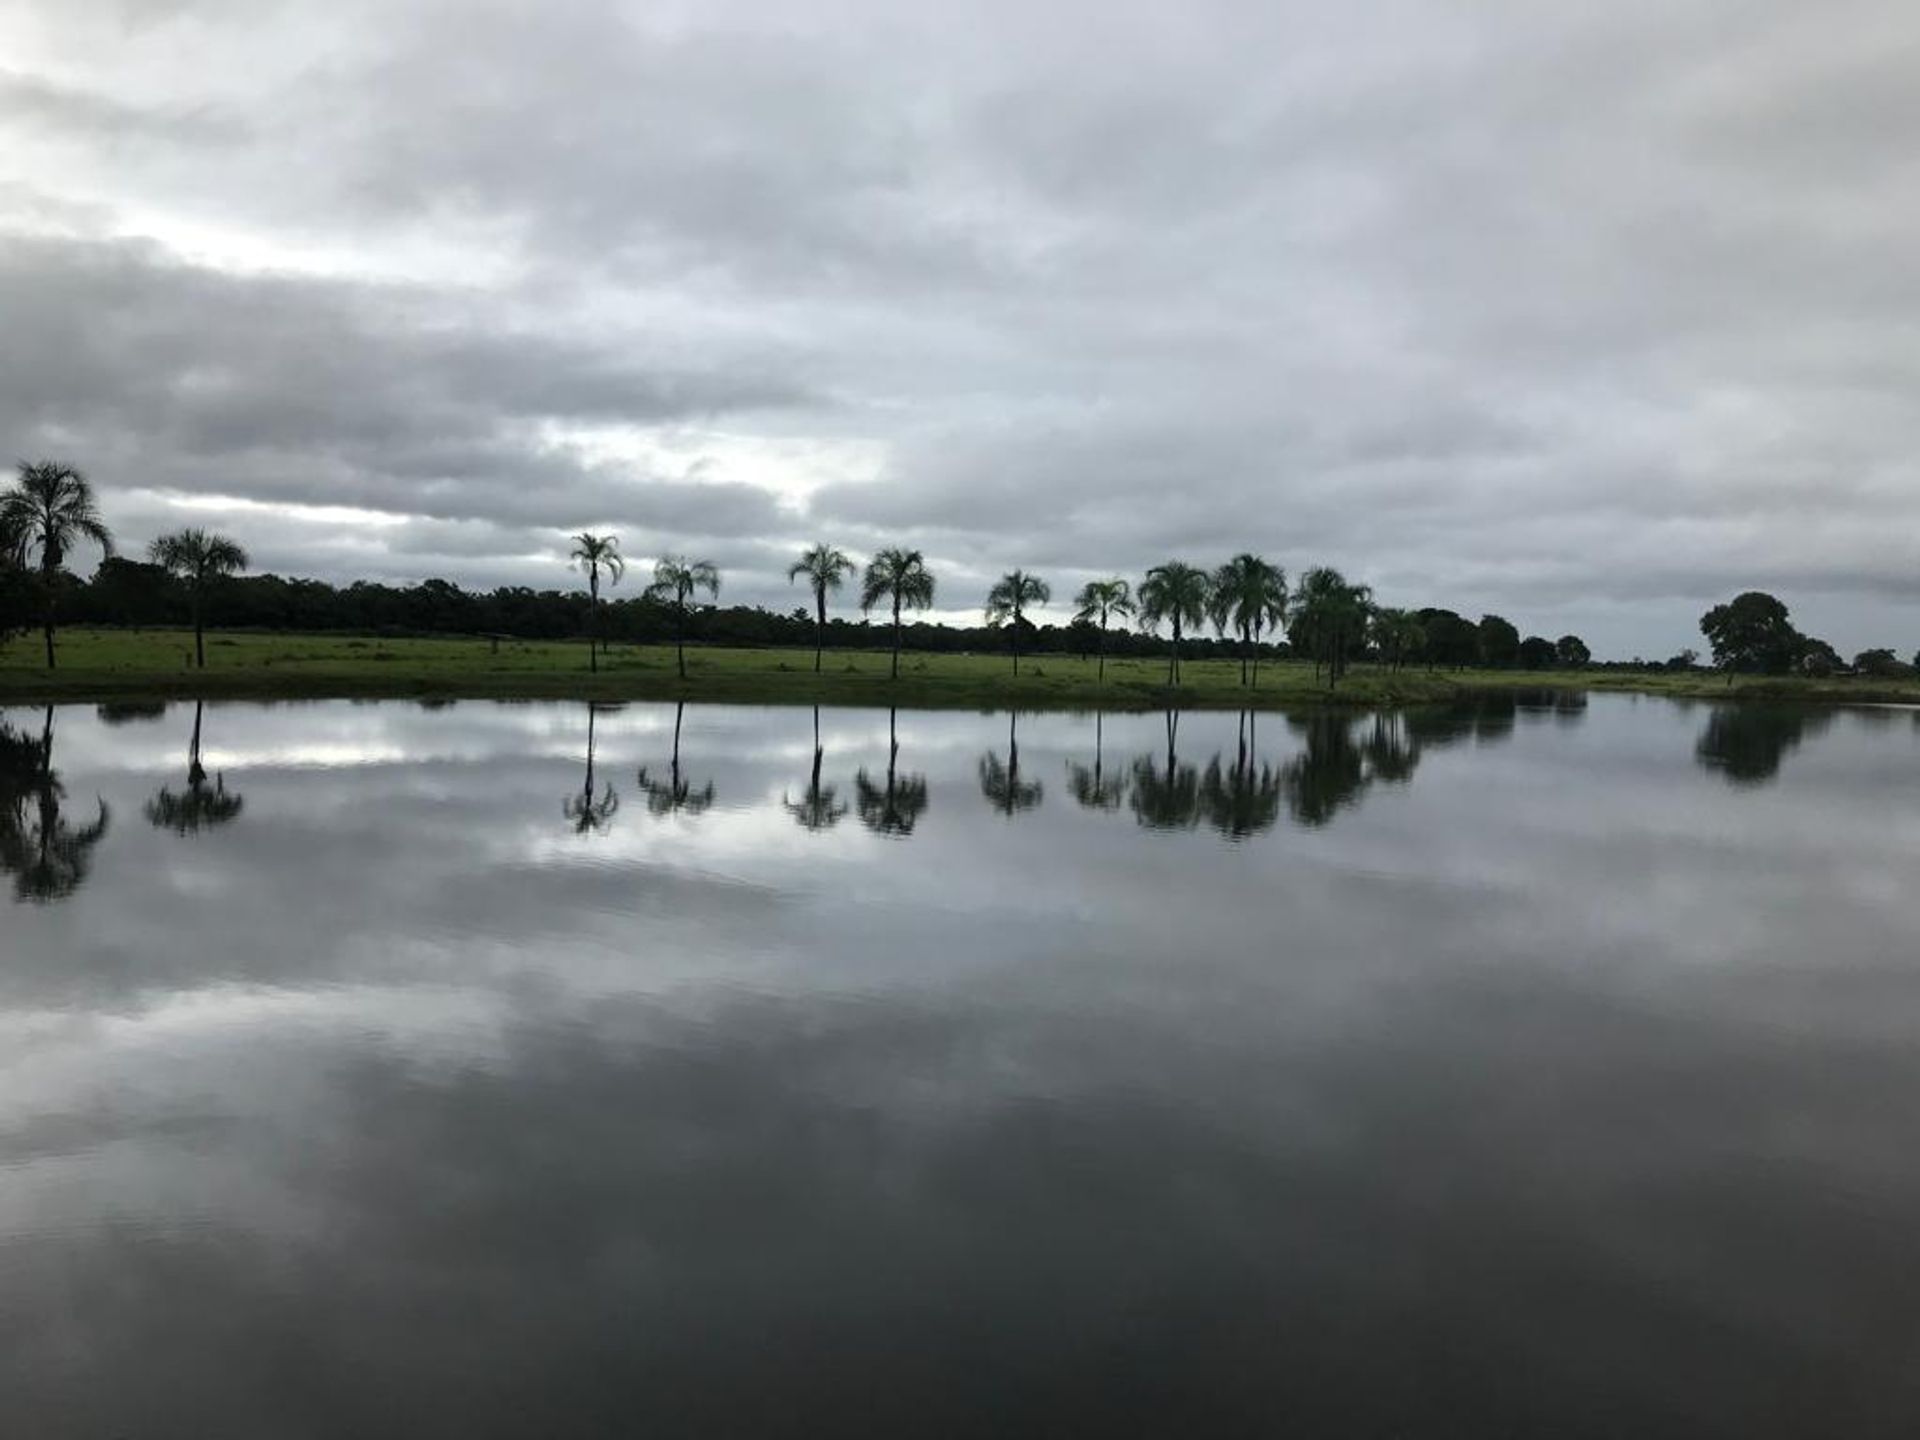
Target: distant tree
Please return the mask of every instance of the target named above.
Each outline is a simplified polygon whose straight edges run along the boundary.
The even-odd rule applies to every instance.
[[[4,547],[0,547],[0,646],[4,646],[16,636],[25,632],[30,628],[33,611],[34,591],[30,575]]]
[[[1483,615],[1478,625],[1479,657],[1481,665],[1498,669],[1511,668],[1517,663],[1521,637],[1516,627],[1503,617],[1495,614]]]
[[[1216,628],[1224,635],[1232,632],[1240,638],[1241,684],[1257,685],[1258,645],[1264,631],[1284,624],[1287,600],[1285,571],[1254,553],[1243,551],[1218,568],[1212,577],[1209,609]]]
[[[1912,669],[1900,661],[1892,649],[1868,649],[1857,655],[1852,667],[1861,674],[1878,679],[1903,678],[1912,675]]]
[[[667,556],[656,562],[653,582],[646,590],[647,597],[669,607],[674,613],[678,675],[684,680],[686,673],[684,649],[689,614],[689,601],[697,591],[704,590],[716,600],[720,589],[720,573],[711,561],[690,561],[683,557]]]
[[[1556,660],[1560,667],[1570,669],[1583,668],[1591,662],[1591,653],[1588,646],[1577,635],[1570,634],[1562,636],[1555,644]]]
[[[249,563],[246,551],[235,541],[197,528],[188,528],[155,538],[149,545],[149,560],[183,581],[188,591],[191,620],[195,638],[196,668],[205,669],[204,610],[206,596],[215,580],[245,571]]]
[[[1517,651],[1517,661],[1520,668],[1528,670],[1543,670],[1552,667],[1556,661],[1558,652],[1554,643],[1540,636],[1529,636],[1520,642]]]
[[[839,549],[820,543],[808,548],[788,570],[790,584],[805,575],[813,595],[816,609],[816,645],[815,672],[820,673],[827,623],[827,605],[829,594],[839,592],[845,577],[857,573],[858,566],[849,556]]]
[[[603,569],[607,572],[609,585],[617,585],[625,570],[625,562],[619,551],[617,536],[584,532],[574,537],[575,545],[570,557],[571,565],[586,570],[589,580],[588,634],[590,655],[590,671],[596,674],[599,650],[598,629],[600,574]]]
[[[99,513],[90,482],[75,468],[50,461],[20,462],[14,487],[0,495],[0,549],[21,569],[37,569],[47,668],[55,668],[56,612],[66,557],[80,543],[91,541],[107,556],[114,554],[112,536]]]
[[[1050,599],[1050,588],[1044,580],[1017,569],[1001,578],[990,590],[985,605],[985,619],[989,628],[997,628],[1004,624],[1010,628],[1013,672],[1017,677],[1019,671],[1020,641],[1023,628],[1030,628],[1025,618],[1026,609],[1045,605]]]
[[[1820,678],[1831,676],[1847,667],[1837,651],[1828,642],[1816,638],[1803,636],[1792,669],[1797,673],[1811,677]]]
[[[1174,559],[1149,569],[1139,591],[1140,620],[1150,628],[1166,620],[1171,628],[1168,684],[1179,684],[1180,648],[1184,627],[1203,625],[1208,617],[1211,594],[1211,579],[1204,570]]]
[[[1420,652],[1429,669],[1439,666],[1462,668],[1477,664],[1479,659],[1479,635],[1474,624],[1450,609],[1426,608],[1417,613],[1423,632],[1423,641]]]
[[[1074,619],[1076,624],[1097,625],[1098,680],[1104,681],[1104,661],[1109,623],[1113,616],[1132,616],[1138,612],[1126,579],[1114,578],[1090,581],[1082,587],[1075,601],[1077,608]]]
[[[1380,608],[1372,614],[1370,628],[1373,642],[1384,662],[1393,670],[1399,670],[1413,657],[1421,653],[1426,642],[1426,627],[1418,615],[1406,609]]]
[[[1331,689],[1345,676],[1352,655],[1364,642],[1372,609],[1370,588],[1349,582],[1336,568],[1318,566],[1303,573],[1294,592],[1289,613],[1289,634],[1295,650],[1314,659],[1316,678],[1324,666]]]
[[[866,613],[883,601],[890,601],[892,618],[892,649],[891,676],[897,679],[901,640],[901,608],[926,609],[933,604],[936,582],[919,550],[890,547],[876,554],[865,571],[860,609]]]
[[[1765,592],[1750,591],[1711,609],[1701,617],[1700,628],[1710,644],[1716,666],[1728,672],[1729,680],[1734,672],[1773,674],[1785,673],[1799,661],[1806,651],[1805,639],[1792,626],[1786,605]]]

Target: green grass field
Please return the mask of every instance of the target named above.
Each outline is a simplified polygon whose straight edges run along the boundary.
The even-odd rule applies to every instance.
[[[1238,664],[1222,660],[1186,662],[1179,690],[1167,691],[1165,660],[1112,660],[1101,684],[1091,661],[1059,656],[1027,657],[1016,681],[1006,655],[904,653],[897,682],[888,677],[889,655],[879,651],[828,651],[822,674],[814,675],[811,650],[689,648],[687,680],[678,679],[671,647],[612,646],[593,676],[584,642],[490,641],[470,638],[390,639],[337,635],[210,633],[206,671],[191,669],[192,636],[178,631],[71,630],[60,633],[58,670],[48,673],[37,635],[0,647],[0,703],[152,697],[260,698],[409,697],[672,699],[744,703],[894,704],[925,708],[1158,708],[1170,702],[1195,708],[1288,708],[1311,704],[1377,705],[1440,700],[1462,688],[1559,686],[1711,698],[1734,696],[1849,702],[1920,702],[1920,685],[1913,682],[1742,680],[1730,686],[1717,676],[1605,672],[1399,671],[1360,665],[1331,693],[1306,663],[1265,663],[1255,693],[1240,686]]]

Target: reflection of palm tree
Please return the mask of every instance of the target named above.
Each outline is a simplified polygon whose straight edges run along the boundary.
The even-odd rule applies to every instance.
[[[576,835],[606,832],[619,806],[619,799],[610,782],[606,783],[597,799],[595,793],[595,762],[596,740],[595,718],[599,707],[588,702],[588,730],[585,779],[581,792],[566,797],[563,803],[563,816],[572,823]]]
[[[1379,712],[1373,716],[1370,730],[1363,744],[1363,750],[1371,778],[1382,783],[1404,783],[1410,781],[1419,761],[1419,748],[1411,732],[1404,714],[1397,712]]]
[[[1304,749],[1286,767],[1283,777],[1292,815],[1302,825],[1317,826],[1327,823],[1341,808],[1356,801],[1370,782],[1364,755],[1354,743],[1349,717],[1323,713],[1292,724],[1304,737]]]
[[[1131,807],[1140,823],[1151,828],[1190,828],[1197,822],[1199,801],[1199,774],[1193,765],[1180,766],[1176,754],[1179,712],[1169,709],[1165,717],[1167,740],[1165,773],[1156,773],[1152,755],[1144,755],[1133,761]]]
[[[814,742],[809,785],[800,802],[783,795],[783,805],[799,824],[808,830],[817,831],[833,827],[846,815],[848,807],[844,802],[838,802],[836,787],[822,785],[823,748],[820,740],[819,723],[819,708],[816,704],[813,708],[813,726]]]
[[[1045,789],[1039,780],[1021,780],[1017,740],[1017,714],[1009,711],[1009,745],[1007,762],[1003,765],[997,755],[990,751],[982,755],[979,761],[979,776],[982,792],[995,809],[1008,817],[1039,805]]]
[[[1228,837],[1238,839],[1271,829],[1278,817],[1283,793],[1281,778],[1270,765],[1257,764],[1257,716],[1249,712],[1241,712],[1236,760],[1231,769],[1223,769],[1218,754],[1210,761],[1200,784],[1200,800],[1209,823]]]
[[[177,793],[165,785],[147,802],[144,813],[150,824],[185,835],[216,827],[237,818],[245,805],[242,797],[226,790],[223,775],[216,775],[211,787],[201,759],[203,702],[196,702],[193,728],[190,741],[187,783],[185,791]]]
[[[928,787],[924,775],[899,776],[896,772],[898,749],[895,709],[889,709],[889,751],[884,786],[876,785],[863,767],[856,775],[857,804],[861,822],[878,833],[903,837],[910,835],[928,803]]]
[[[663,779],[651,777],[645,766],[638,771],[638,784],[647,795],[650,813],[658,815],[681,811],[691,814],[701,813],[711,806],[716,795],[711,781],[696,791],[682,773],[680,762],[680,742],[684,705],[683,701],[677,703],[670,764],[667,776]]]
[[[76,830],[63,818],[60,805],[66,793],[51,765],[53,746],[53,707],[48,705],[39,741],[0,725],[0,870],[14,874],[16,899],[41,902],[65,898],[73,894],[86,879],[93,849],[107,833],[111,814],[104,800],[99,800],[96,819]]]
[[[1696,746],[1696,758],[1703,767],[1723,774],[1731,784],[1760,786],[1776,778],[1785,753],[1798,746],[1809,733],[1818,734],[1829,724],[1831,713],[1805,709],[1736,703],[1712,708]]]
[[[1124,778],[1106,779],[1103,774],[1103,714],[1096,711],[1096,747],[1093,765],[1089,767],[1068,762],[1069,790],[1080,805],[1089,809],[1112,810],[1118,807],[1125,795],[1126,783]]]

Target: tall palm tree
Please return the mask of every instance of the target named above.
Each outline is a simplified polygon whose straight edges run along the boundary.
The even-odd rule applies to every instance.
[[[149,544],[149,560],[187,583],[194,631],[197,668],[205,669],[204,638],[204,599],[214,580],[241,572],[249,566],[248,554],[237,542],[196,527],[185,529],[158,537]]]
[[[638,773],[638,784],[647,795],[650,812],[657,815],[683,811],[690,814],[699,814],[711,806],[715,797],[715,790],[711,780],[698,790],[683,776],[680,760],[680,742],[685,701],[676,703],[676,710],[669,772],[665,779],[650,777],[647,767],[641,767]]]
[[[1010,627],[1013,673],[1017,676],[1019,672],[1019,645],[1022,626],[1026,624],[1025,611],[1030,607],[1043,606],[1051,600],[1050,588],[1044,580],[1017,569],[1001,578],[990,590],[985,607],[985,619],[990,628],[1006,624]]]
[[[920,551],[891,547],[877,553],[867,566],[862,585],[861,610],[866,613],[883,600],[891,600],[893,638],[891,676],[897,679],[901,640],[901,608],[925,609],[933,605],[935,581]]]
[[[979,776],[982,792],[996,810],[1009,817],[1038,805],[1043,797],[1044,787],[1039,780],[1022,780],[1017,742],[1017,713],[1009,711],[1009,756],[1003,765],[997,754],[989,751],[979,760]]]
[[[1104,651],[1110,619],[1115,616],[1131,616],[1137,613],[1130,586],[1124,578],[1114,577],[1108,579],[1091,581],[1084,585],[1075,600],[1076,607],[1075,622],[1097,624],[1099,633],[1097,679],[1104,681]]]
[[[716,601],[721,587],[718,568],[708,560],[690,561],[683,557],[667,556],[656,562],[653,581],[646,593],[648,597],[671,606],[676,615],[676,645],[678,674],[684,680],[686,673],[684,649],[689,612],[688,602],[696,591],[704,590]]]
[[[1204,570],[1174,559],[1150,569],[1138,593],[1142,623],[1150,627],[1165,621],[1170,622],[1172,635],[1168,680],[1169,685],[1179,684],[1179,649],[1184,627],[1204,625],[1208,615],[1211,593],[1211,579]]]
[[[1284,571],[1257,555],[1243,551],[1217,569],[1212,581],[1211,609],[1213,622],[1223,635],[1231,629],[1241,640],[1241,684],[1257,686],[1257,648],[1262,634],[1270,627],[1278,627],[1284,620],[1286,605],[1286,583]],[[1250,683],[1249,660],[1254,665]]]
[[[809,548],[788,570],[790,584],[805,575],[814,598],[816,611],[816,674],[821,670],[827,619],[827,601],[830,593],[837,593],[846,577],[857,573],[858,566],[846,553],[821,542]]]
[[[1095,712],[1096,742],[1094,759],[1091,767],[1068,762],[1069,788],[1077,803],[1086,808],[1101,810],[1115,810],[1125,796],[1126,782],[1124,778],[1107,779],[1103,771],[1103,712]]]
[[[928,804],[928,784],[923,774],[897,775],[897,760],[899,749],[896,726],[897,712],[890,708],[888,762],[883,786],[873,782],[864,766],[856,775],[856,797],[861,822],[879,834],[903,838],[910,835]]]
[[[603,569],[607,572],[609,586],[617,585],[625,572],[625,560],[620,554],[617,536],[582,532],[574,537],[575,544],[570,556],[570,565],[588,573],[590,596],[588,631],[590,654],[590,672],[596,673],[599,650],[598,625],[600,574]]]
[[[589,701],[585,777],[580,793],[568,795],[563,801],[563,815],[573,826],[575,835],[602,834],[607,831],[619,807],[619,798],[609,781],[596,798],[595,789],[596,732],[595,721],[599,707]]]
[[[76,468],[53,462],[20,462],[15,486],[0,496],[0,551],[8,554],[19,567],[38,569],[42,591],[42,618],[47,668],[56,668],[55,633],[59,579],[67,554],[84,541],[92,541],[109,558],[113,553],[112,536],[99,513],[90,482]]]
[[[819,706],[813,706],[813,751],[809,784],[801,800],[795,801],[783,793],[783,806],[803,828],[813,831],[828,829],[837,824],[847,813],[848,806],[837,799],[836,787],[822,785],[823,746],[820,739]]]
[[[189,751],[186,789],[179,793],[164,785],[147,803],[143,811],[149,823],[183,836],[218,826],[237,818],[245,807],[243,797],[226,789],[223,775],[215,775],[212,787],[200,755],[204,703],[196,701]]]
[[[1289,633],[1296,648],[1307,652],[1314,658],[1316,678],[1324,664],[1330,689],[1345,675],[1352,651],[1363,642],[1372,608],[1370,587],[1349,583],[1340,572],[1330,567],[1315,567],[1302,575],[1288,611]]]

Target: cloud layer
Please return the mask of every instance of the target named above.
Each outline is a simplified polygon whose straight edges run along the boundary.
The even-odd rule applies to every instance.
[[[1070,587],[1089,574],[1256,545],[1290,564],[1340,563],[1394,602],[1502,609],[1528,630],[1581,629],[1603,653],[1664,653],[1687,642],[1704,602],[1750,583],[1776,589],[1844,649],[1920,638],[1920,353],[1914,346],[1919,13],[1897,3],[1528,5],[1024,6],[767,5],[237,4],[232,0],[45,0],[0,20],[0,435],[16,454],[58,453],[90,469],[128,542],[215,510],[276,569],[322,574],[560,584],[566,531],[610,525],[636,556],[695,549],[729,569],[728,596],[786,606],[786,554],[817,534],[858,550],[906,538],[932,553],[956,611],[1016,562]]]

